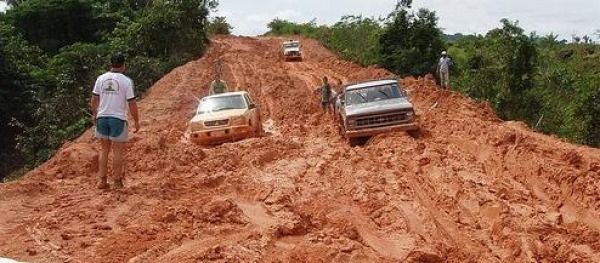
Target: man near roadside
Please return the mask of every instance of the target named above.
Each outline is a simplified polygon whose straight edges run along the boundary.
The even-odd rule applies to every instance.
[[[325,75],[325,77],[323,77],[323,85],[322,85],[320,90],[321,96],[321,105],[324,112],[329,112],[329,110],[331,99],[332,89],[329,83],[328,84],[328,79]]]
[[[227,85],[225,81],[221,79],[220,74],[219,72],[216,76],[216,78],[211,84],[209,95],[214,95],[224,93],[228,91]]]
[[[440,83],[441,87],[444,89],[449,89],[450,83],[449,78],[449,74],[450,68],[453,64],[446,51],[443,51],[440,59],[437,66],[437,71],[439,75]]]
[[[126,70],[125,57],[121,54],[116,54],[111,57],[111,70],[98,77],[94,85],[93,94],[91,101],[91,107],[95,129],[95,135],[101,141],[102,151],[99,162],[99,181],[97,187],[100,189],[107,189],[109,186],[107,182],[108,158],[111,148],[113,151],[113,180],[115,188],[123,188],[124,167],[126,160],[126,156],[128,137],[128,112],[130,112],[134,120],[135,132],[138,132],[140,128],[138,109],[135,99],[132,80],[123,74]]]
[[[209,95],[213,95],[220,94],[228,92],[228,88],[226,82],[221,78],[222,74],[222,70],[223,64],[222,60],[217,60],[216,64],[214,66],[214,73],[215,79],[211,82],[209,90]]]
[[[334,113],[332,114],[336,114],[336,108],[337,92],[333,89],[331,89],[331,92],[329,102],[329,104],[330,110]]]

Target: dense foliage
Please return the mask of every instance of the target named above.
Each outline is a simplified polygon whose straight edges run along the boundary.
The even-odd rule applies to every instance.
[[[299,24],[277,19],[268,24],[271,35],[301,35],[317,39],[343,57],[363,65],[380,65],[399,75],[423,75],[434,71],[440,51],[447,48],[454,63],[451,75],[451,87],[475,99],[488,101],[503,119],[524,121],[535,129],[546,133],[558,135],[571,141],[597,147],[600,145],[600,45],[594,44],[590,37],[573,37],[574,43],[559,41],[555,35],[546,36],[526,35],[519,25],[506,19],[500,20],[501,26],[483,35],[442,35],[435,13],[423,9],[411,12],[410,1],[404,0],[385,20],[348,16],[331,26],[317,26],[314,21]]]
[[[382,31],[380,21],[372,18],[367,18],[360,16],[345,16],[339,22],[332,26],[317,26],[315,21],[301,24],[297,24],[284,20],[276,19],[268,24],[270,31],[268,34],[275,35],[301,35],[314,38],[319,40],[332,50],[335,50],[342,57],[346,59],[352,60],[364,65],[374,64],[378,62],[377,45],[372,44],[377,42]],[[359,39],[355,36],[361,36]]]
[[[516,24],[504,19],[502,28],[494,29],[488,32],[485,37],[467,38],[457,42],[450,52],[458,66],[454,73],[458,73],[458,77],[455,82],[457,87],[472,97],[490,101],[502,118],[525,120],[531,123],[537,121],[540,105],[539,97],[533,92],[535,77],[537,50],[533,38],[523,34],[523,29],[519,28]],[[457,48],[466,43],[464,49]]]
[[[597,99],[600,93],[600,46],[592,43],[569,43],[558,41],[556,36],[550,35],[542,37],[534,35],[525,35],[517,24],[502,19],[502,27],[491,31],[484,36],[471,36],[463,38],[453,43],[449,49],[457,65],[453,82],[455,88],[474,98],[490,101],[502,118],[510,120],[521,120],[526,122],[532,127],[546,133],[555,134],[575,142],[587,144],[596,147],[600,146],[600,104]]]
[[[361,16],[343,16],[339,22],[331,26],[317,26],[314,20],[308,23],[298,24],[283,20],[276,19],[268,24],[270,30],[268,34],[275,35],[301,35],[318,39],[330,49],[335,51],[343,58],[354,61],[363,65],[369,65],[378,64],[391,70],[400,75],[424,75],[434,71],[434,64],[444,47],[442,31],[437,26],[437,18],[434,12],[424,9],[420,9],[415,13],[408,8],[410,1],[403,1],[409,4],[401,4],[385,19],[366,18]]]
[[[423,75],[435,71],[435,62],[438,58],[441,51],[445,49],[441,31],[437,26],[437,18],[434,12],[425,9],[421,9],[415,14],[410,12],[404,8],[399,8],[392,13],[385,27],[385,31],[381,36],[379,40],[381,66],[391,70],[403,76],[408,75]]]
[[[24,36],[30,43],[34,43],[46,52],[54,54],[62,47],[78,42],[96,42],[100,36],[97,32],[105,30],[104,26],[110,26],[110,23],[104,24],[103,18],[97,15],[91,2],[78,0],[47,0],[45,1],[33,0],[24,2],[14,9],[14,11],[8,12],[7,20],[14,25]]]
[[[10,2],[13,6],[4,14],[0,14],[0,141],[2,145],[0,152],[0,179],[19,168],[35,166],[50,157],[63,142],[78,136],[91,125],[89,102],[92,86],[96,77],[108,69],[108,59],[112,53],[121,52],[128,57],[128,75],[134,80],[136,92],[141,93],[171,69],[201,55],[208,44],[208,11],[217,7],[217,0],[181,0],[177,1],[159,0],[24,0]],[[221,19],[219,24],[227,24]]]
[[[210,19],[207,30],[209,35],[227,35],[231,34],[231,30],[234,28],[226,21],[226,17],[218,16],[211,19]]]

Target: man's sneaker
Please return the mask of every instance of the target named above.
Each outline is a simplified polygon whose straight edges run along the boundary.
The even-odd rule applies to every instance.
[[[112,186],[116,189],[120,189],[124,187],[123,181],[122,178],[119,178],[114,180],[114,185]]]
[[[109,184],[107,182],[106,176],[105,178],[100,178],[97,184],[97,188],[101,190],[107,189],[109,188]]]

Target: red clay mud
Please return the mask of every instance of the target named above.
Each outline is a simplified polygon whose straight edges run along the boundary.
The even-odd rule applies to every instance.
[[[487,104],[473,101],[453,92],[437,90],[432,79],[404,79],[402,84],[409,90],[419,116],[422,129],[420,136],[412,137],[402,132],[380,135],[370,140],[366,146],[351,148],[339,136],[331,118],[322,114],[315,89],[324,75],[337,84],[388,76],[390,72],[375,68],[364,68],[341,60],[313,40],[303,40],[305,58],[302,62],[283,62],[278,53],[281,38],[216,38],[205,57],[176,69],[154,85],[141,102],[142,130],[134,135],[130,147],[126,188],[118,191],[98,191],[94,186],[99,146],[89,131],[76,141],[68,143],[50,160],[17,182],[0,185],[0,255],[30,262],[437,262],[600,262],[600,150],[565,143],[559,139],[533,132],[522,123],[500,121]],[[207,148],[190,144],[185,137],[187,124],[197,106],[196,98],[206,94],[214,62],[223,60],[225,79],[231,87],[249,91],[258,102],[270,132],[268,136]],[[430,108],[437,99],[438,107]]]

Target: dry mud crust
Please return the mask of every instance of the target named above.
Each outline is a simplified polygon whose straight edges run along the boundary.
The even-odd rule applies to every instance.
[[[278,51],[282,39],[222,37],[213,40],[211,48],[203,58],[176,69],[156,83],[141,102],[142,130],[133,136],[129,149],[126,189],[118,191],[99,191],[93,186],[99,148],[90,131],[75,141],[67,144],[49,161],[31,172],[21,181],[0,185],[0,255],[32,262],[600,262],[600,150],[565,143],[558,139],[535,133],[522,124],[500,121],[488,105],[469,100],[456,93],[437,89],[432,78],[406,79],[401,82],[409,91],[420,119],[420,136],[412,137],[402,132],[378,135],[361,147],[350,147],[338,134],[331,115],[321,113],[318,96],[315,89],[326,75],[334,85],[388,76],[389,72],[376,68],[363,68],[340,59],[313,40],[304,39],[304,60],[290,64],[281,60]],[[212,66],[219,58],[224,64],[224,77],[232,87],[249,91],[258,103],[271,135],[205,148],[191,144],[184,138],[187,124],[197,106],[196,97],[206,94]]]

